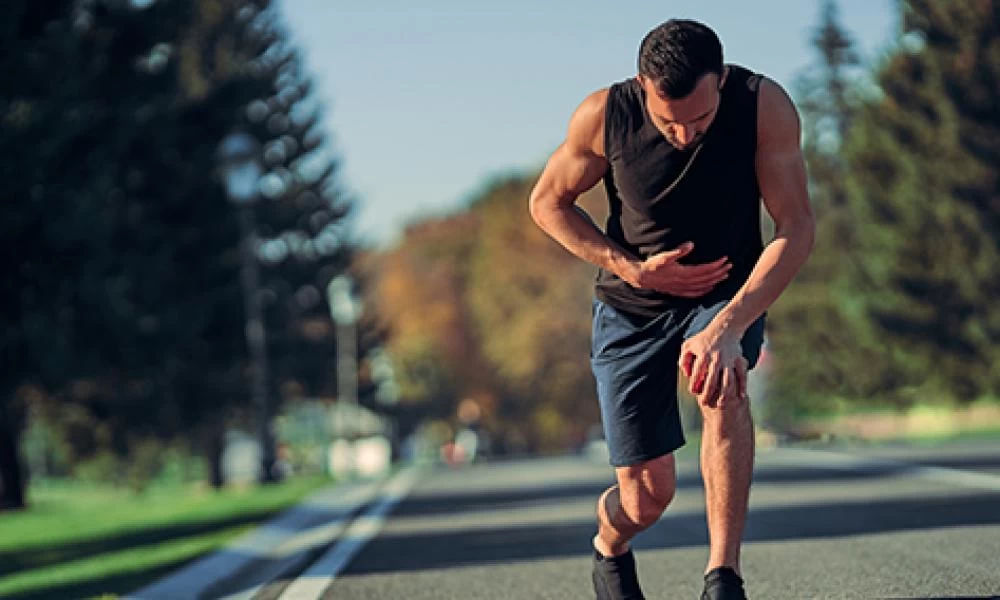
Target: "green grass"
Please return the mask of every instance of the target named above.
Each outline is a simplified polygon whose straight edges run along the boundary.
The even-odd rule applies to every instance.
[[[29,490],[30,509],[20,512],[0,513],[0,597],[43,599],[85,598],[103,594],[124,594],[142,586],[200,556],[218,548],[255,525],[266,520],[330,481],[322,478],[293,479],[281,485],[216,492],[192,486],[177,486],[152,489],[139,497],[126,490],[63,482],[40,484]]]
[[[931,446],[945,444],[968,442],[991,441],[1000,440],[1000,428],[993,427],[945,433],[928,433],[924,434],[918,433],[906,436],[891,437],[880,441],[887,443],[906,443]]]

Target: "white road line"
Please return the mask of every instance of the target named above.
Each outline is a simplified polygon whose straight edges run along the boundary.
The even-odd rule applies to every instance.
[[[798,449],[784,449],[783,453],[801,456],[815,465],[815,458],[822,458],[830,467],[854,469],[890,468],[907,475],[926,478],[970,488],[1000,491],[1000,475],[975,472],[943,467],[927,466],[898,460],[860,456],[828,450]]]
[[[330,544],[346,528],[350,516],[375,497],[378,483],[371,482],[355,485],[332,486],[310,496],[310,498],[234,541],[223,548],[196,561],[141,589],[126,596],[129,600],[171,600],[201,597],[220,582],[236,576],[257,560],[280,560],[314,546]],[[317,511],[338,515],[331,522],[304,530],[300,524]],[[255,593],[259,586],[250,591]]]
[[[410,468],[399,473],[387,483],[378,500],[361,516],[350,525],[339,542],[290,584],[283,592],[278,600],[317,600],[362,548],[376,536],[384,525],[386,517],[391,511],[408,493],[417,480],[418,472],[416,468]]]

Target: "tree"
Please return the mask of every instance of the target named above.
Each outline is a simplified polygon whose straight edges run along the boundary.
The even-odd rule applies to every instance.
[[[999,395],[1000,375],[995,367],[1000,356],[1000,311],[994,302],[1000,287],[995,265],[1000,264],[1000,194],[998,170],[1000,163],[1000,7],[995,2],[972,0],[908,0],[901,3],[904,34],[897,50],[878,70],[879,96],[865,105],[845,149],[849,175],[849,200],[855,217],[857,246],[866,259],[849,279],[857,294],[853,308],[855,316],[871,326],[872,336],[884,348],[886,375],[879,379],[876,392],[903,407],[918,402],[965,402]]]
[[[273,88],[267,96],[251,102],[248,108],[254,134],[264,141],[262,156],[268,171],[262,180],[262,189],[267,199],[259,211],[263,276],[271,308],[269,315],[271,355],[275,357],[275,378],[278,388],[296,395],[331,395],[336,388],[330,363],[335,355],[334,333],[326,300],[327,286],[334,277],[348,270],[355,251],[348,224],[351,201],[339,181],[339,165],[330,141],[323,128],[321,104],[314,95],[312,81],[273,7],[266,19],[266,31],[273,41],[257,67],[273,82]]]
[[[243,317],[240,311],[238,228],[214,169],[217,142],[236,127],[268,129],[281,122],[292,123],[287,160],[303,159],[323,140],[309,112],[295,111],[308,88],[299,73],[295,98],[287,92],[287,44],[268,24],[275,18],[265,1],[216,0],[197,3],[156,2],[142,8],[126,0],[87,0],[79,2],[14,3],[0,33],[5,50],[0,60],[0,75],[20,84],[0,95],[0,118],[4,123],[2,173],[12,202],[0,230],[4,235],[2,283],[19,294],[5,296],[3,354],[7,362],[0,383],[0,469],[5,505],[23,506],[23,478],[15,452],[26,406],[17,397],[28,395],[64,405],[77,405],[108,427],[107,450],[123,454],[145,437],[187,436],[200,440],[217,472],[223,425],[240,411],[244,373]],[[314,158],[309,169],[289,175],[291,197],[275,195],[277,209],[260,215],[269,232],[285,234],[289,222],[308,223],[316,233],[344,215],[346,203],[333,201],[333,169]],[[335,262],[313,266],[326,277],[347,260],[339,253]],[[250,107],[263,102],[268,111],[267,120],[253,120]],[[267,143],[263,154],[271,167],[286,165],[269,157]],[[288,278],[304,278],[308,266]]]
[[[563,450],[579,440],[598,418],[595,390],[587,359],[590,306],[594,269],[566,252],[532,223],[527,210],[527,199],[534,177],[500,177],[486,183],[467,209],[449,217],[425,220],[408,228],[400,244],[372,260],[372,304],[382,318],[400,384],[401,399],[409,406],[421,406],[427,418],[454,419],[461,401],[471,398],[482,410],[482,425],[495,436],[526,441],[532,450]],[[606,210],[606,200],[598,189],[580,200],[599,219]]]
[[[402,403],[420,406],[429,417],[446,418],[453,415],[458,403],[463,396],[490,389],[491,376],[485,369],[470,320],[465,295],[469,255],[474,247],[480,219],[475,215],[467,213],[440,219],[430,219],[408,227],[399,246],[370,259],[366,271],[371,281],[370,300],[386,333],[386,345],[396,367]]]
[[[768,329],[769,347],[774,357],[774,383],[770,388],[767,419],[776,425],[802,411],[814,411],[832,408],[831,400],[860,397],[866,388],[863,365],[872,358],[873,349],[863,344],[864,336],[844,310],[852,292],[845,283],[848,273],[862,257],[852,243],[854,222],[847,205],[847,167],[843,155],[843,145],[856,120],[864,79],[863,62],[854,40],[841,23],[836,2],[827,0],[822,3],[820,21],[813,33],[812,40],[817,60],[795,81],[796,98],[803,120],[803,154],[808,168],[810,201],[817,220],[816,242],[812,256],[777,304],[771,309]]]
[[[524,204],[535,180],[523,178],[511,178],[494,181],[473,206],[481,221],[476,247],[470,258],[468,292],[468,301],[484,354],[509,391],[502,406],[507,417],[520,425],[537,447],[546,450],[565,449],[568,438],[581,438],[589,426],[599,419],[594,383],[588,360],[590,340],[590,316],[595,268],[567,252],[532,222]]]

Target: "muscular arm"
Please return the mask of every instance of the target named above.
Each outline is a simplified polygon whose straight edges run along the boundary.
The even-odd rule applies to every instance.
[[[593,93],[578,107],[571,119],[566,139],[550,158],[533,190],[529,200],[530,214],[538,226],[573,254],[580,258],[615,274],[635,286],[639,261],[610,240],[574,207],[577,198],[600,181],[609,166],[604,154],[604,113],[609,92],[605,89]]]
[[[712,325],[737,333],[740,337],[750,325],[773,304],[805,262],[813,246],[815,224],[808,197],[806,173],[800,143],[800,122],[796,109],[782,88],[765,78],[759,92],[758,121],[758,143],[756,157],[756,170],[765,206],[776,224],[775,237],[764,250],[747,281],[724,310],[716,318]]]

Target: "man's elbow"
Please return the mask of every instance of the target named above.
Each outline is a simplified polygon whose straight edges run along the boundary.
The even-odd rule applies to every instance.
[[[543,189],[536,185],[533,189],[529,196],[528,203],[529,213],[532,219],[538,226],[544,230],[550,208],[549,203]]]
[[[776,232],[776,237],[783,237],[797,249],[804,261],[811,253],[815,244],[815,219],[811,212],[796,217],[781,225]]]
[[[796,237],[800,238],[800,243],[803,261],[813,252],[815,244],[815,234],[816,226],[814,217],[811,212],[800,217],[794,225],[793,229],[795,232]]]

